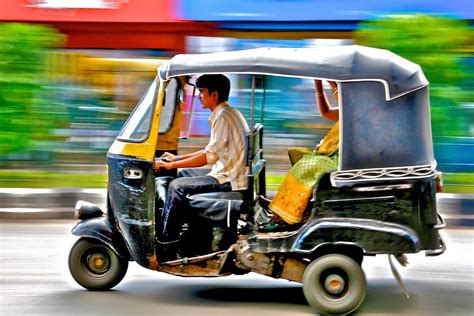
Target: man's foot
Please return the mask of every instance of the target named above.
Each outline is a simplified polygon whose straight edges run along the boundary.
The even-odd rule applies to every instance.
[[[182,256],[180,251],[178,250],[168,250],[170,251],[158,253],[157,256],[157,261],[162,264],[168,262],[172,261],[179,260],[183,259],[183,256]]]
[[[157,261],[160,263],[182,259],[182,258],[179,247],[179,242],[178,240],[169,242],[163,242],[156,240],[157,244]]]

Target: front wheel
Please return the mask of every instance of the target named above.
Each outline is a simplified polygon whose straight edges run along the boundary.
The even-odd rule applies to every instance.
[[[305,297],[310,305],[318,312],[324,314],[343,314],[350,313],[356,310],[364,300],[367,290],[366,278],[360,265],[351,258],[344,255],[336,254],[330,254],[321,257],[311,263],[304,272],[303,281],[303,290]]]
[[[126,273],[128,268],[128,261],[120,257],[109,247],[97,240],[92,239],[80,238],[73,246],[70,252],[68,261],[70,273],[76,281],[78,283],[85,288],[91,290],[108,290],[115,286],[122,280]]]

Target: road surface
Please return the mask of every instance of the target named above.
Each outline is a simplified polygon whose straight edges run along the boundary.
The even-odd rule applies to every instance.
[[[202,278],[180,278],[144,269],[132,262],[124,279],[114,290],[105,292],[93,292],[82,289],[70,276],[67,265],[67,257],[70,248],[77,238],[69,233],[75,222],[67,220],[21,221],[1,220],[0,225],[0,315],[123,315],[142,314],[167,315],[305,315],[314,314],[304,299],[300,284],[274,279],[253,274],[208,279]],[[408,255],[409,267],[398,269],[411,295],[411,299],[406,299],[390,273],[387,256],[365,257],[363,265],[368,281],[368,294],[365,302],[358,310],[358,315],[474,315],[474,230],[464,229],[447,229],[442,232],[448,247],[447,251],[439,257],[426,257],[422,254]]]

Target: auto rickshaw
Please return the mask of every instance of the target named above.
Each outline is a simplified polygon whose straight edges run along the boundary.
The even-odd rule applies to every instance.
[[[76,204],[76,217],[81,220],[71,232],[81,237],[72,248],[69,257],[70,273],[79,284],[90,290],[107,290],[117,285],[125,275],[130,260],[146,268],[179,276],[213,277],[252,272],[301,283],[306,299],[315,311],[322,313],[348,313],[357,309],[365,298],[367,289],[365,276],[361,266],[364,256],[387,254],[391,265],[393,256],[403,265],[404,254],[424,251],[427,256],[441,255],[446,249],[438,231],[446,225],[437,211],[436,193],[442,190],[441,174],[436,170],[431,133],[428,82],[419,66],[388,51],[360,46],[341,46],[316,48],[265,48],[217,53],[177,55],[159,67],[157,76],[139,102],[107,154],[108,173],[107,208],[106,214],[93,204],[81,201]],[[182,231],[182,246],[191,256],[162,263],[157,260],[156,225],[160,217],[167,185],[177,174],[168,171],[154,172],[153,163],[165,151],[177,153],[183,112],[183,90],[193,76],[213,73],[252,76],[250,131],[247,136],[248,190],[241,192],[210,192],[188,196],[190,217]],[[259,232],[256,227],[263,216],[256,196],[266,194],[264,147],[263,143],[264,125],[255,116],[255,80],[257,76],[277,76],[337,81],[339,90],[340,126],[339,163],[338,170],[323,175],[313,191],[313,197],[308,205],[309,215],[306,221],[293,230],[280,232]]]

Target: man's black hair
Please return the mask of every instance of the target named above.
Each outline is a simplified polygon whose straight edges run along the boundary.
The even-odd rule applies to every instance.
[[[195,85],[199,88],[204,88],[208,89],[209,94],[215,91],[219,92],[218,93],[218,102],[220,103],[228,100],[230,89],[230,80],[225,76],[221,74],[206,74],[208,75],[203,75],[198,78]]]

